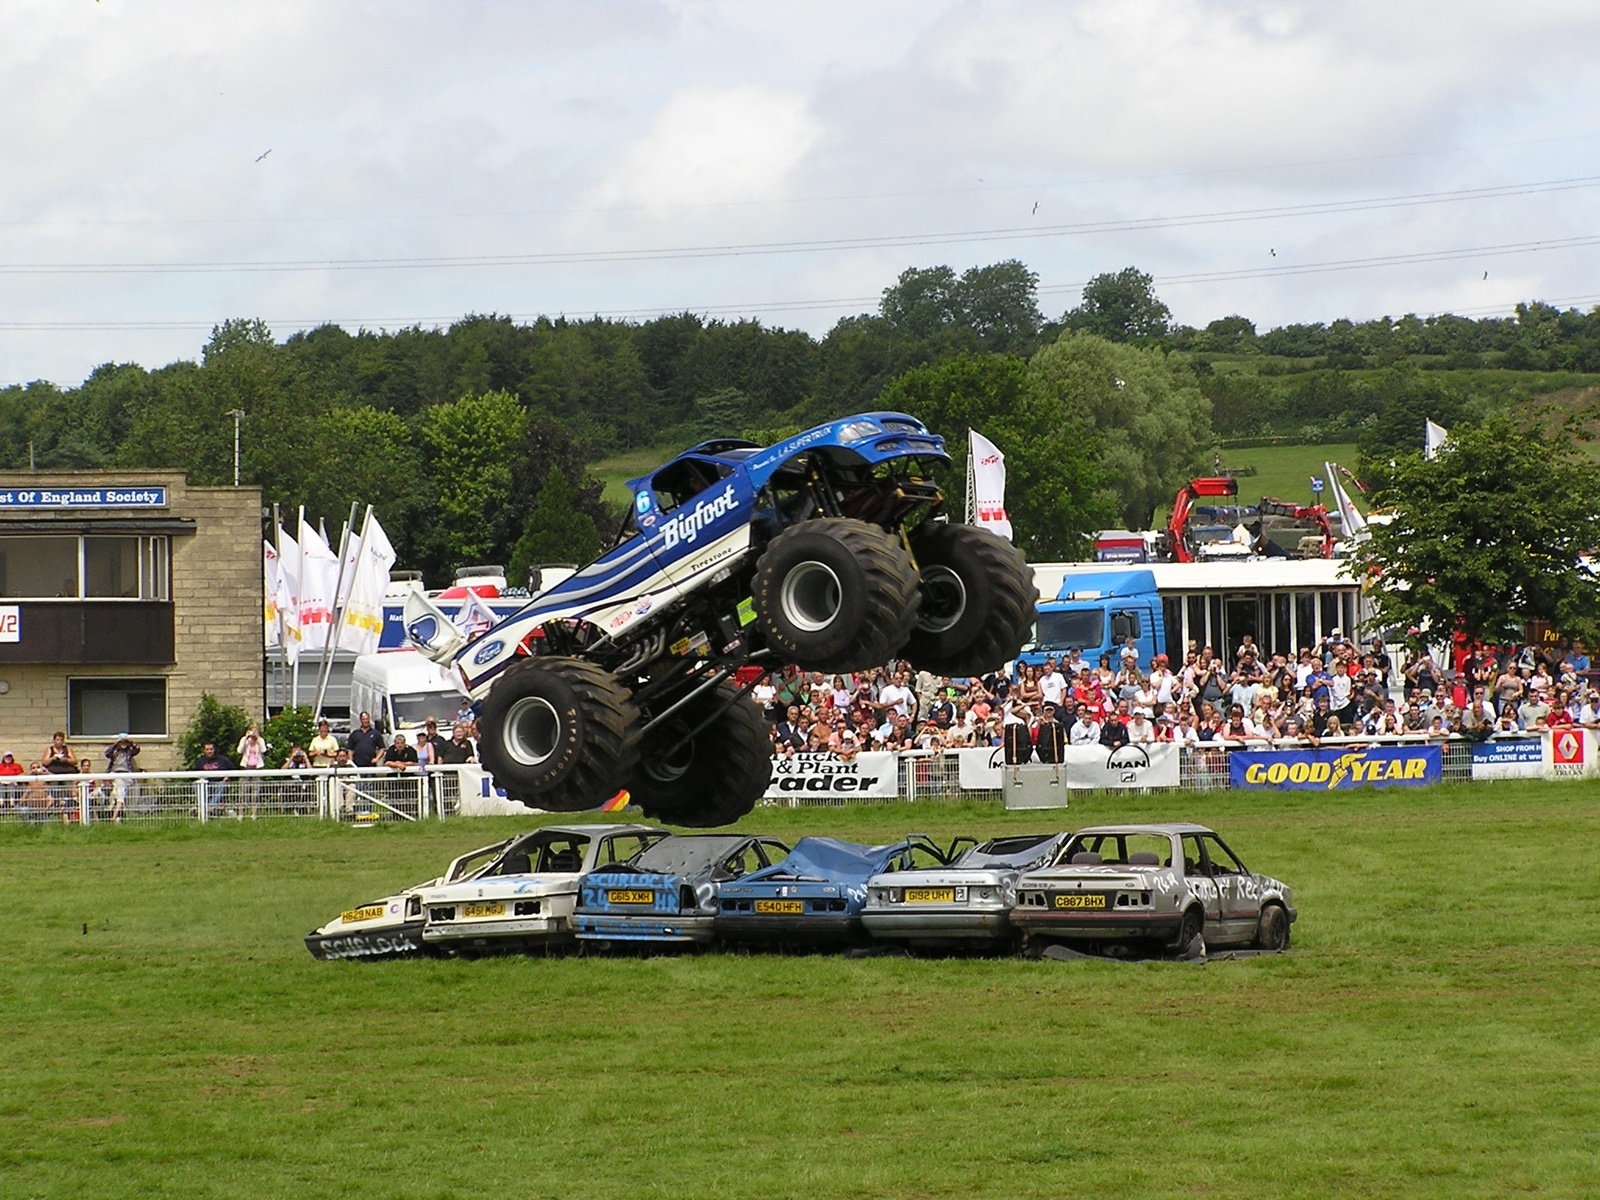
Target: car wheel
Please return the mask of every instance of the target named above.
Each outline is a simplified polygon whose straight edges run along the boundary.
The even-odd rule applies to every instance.
[[[1274,951],[1282,951],[1289,948],[1291,936],[1291,925],[1287,912],[1279,905],[1271,905],[1264,909],[1261,915],[1255,944],[1259,948]]]
[[[916,620],[920,599],[916,569],[904,548],[886,531],[858,520],[824,518],[791,527],[772,540],[758,562],[752,585],[753,606],[772,647],[785,659],[805,669],[834,672],[881,664],[904,644]]]
[[[1192,908],[1184,912],[1176,944],[1176,950],[1181,954],[1186,951],[1195,938],[1201,937],[1203,941],[1204,915],[1202,909]]]
[[[638,713],[629,692],[614,675],[580,659],[553,656],[527,659],[510,668],[492,687],[479,716],[481,760],[507,795],[531,807],[555,811],[578,811],[596,807],[619,792],[638,758]]]
[[[916,667],[936,675],[957,676],[982,674],[1014,658],[1029,636],[1036,618],[1037,586],[1022,551],[990,531],[966,525],[932,523],[919,526],[910,541],[919,571],[921,602],[917,621],[902,652]]]
[[[733,685],[725,682],[652,733],[627,784],[632,800],[642,807],[645,817],[684,826],[705,827],[730,824],[751,811],[766,790],[772,773],[770,730],[760,710]],[[686,736],[718,706],[726,709],[692,739]]]

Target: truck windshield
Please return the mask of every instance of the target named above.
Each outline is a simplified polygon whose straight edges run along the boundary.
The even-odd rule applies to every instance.
[[[460,706],[461,698],[459,693],[441,690],[436,692],[398,693],[391,696],[395,721],[400,728],[421,727],[428,717],[433,717],[444,730],[453,725],[454,717]]]
[[[1077,610],[1039,612],[1037,621],[1033,648],[1039,650],[1095,649],[1103,645],[1105,616],[1102,609],[1081,609]]]

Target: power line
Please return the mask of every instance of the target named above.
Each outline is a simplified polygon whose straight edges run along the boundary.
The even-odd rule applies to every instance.
[[[941,233],[606,251],[602,250],[522,254],[267,261],[0,264],[0,274],[11,275],[271,273],[443,269],[619,263],[797,254],[1086,236],[1404,208],[1539,194],[1600,187],[1600,175],[1529,183],[1361,199],[1047,226],[1036,225]]]

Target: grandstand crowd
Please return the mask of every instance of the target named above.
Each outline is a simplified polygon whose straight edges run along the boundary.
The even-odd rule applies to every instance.
[[[1317,745],[1328,739],[1485,737],[1497,733],[1538,732],[1565,725],[1600,728],[1600,701],[1587,656],[1565,642],[1553,648],[1502,646],[1454,655],[1448,667],[1421,653],[1399,669],[1380,638],[1362,645],[1335,629],[1316,646],[1303,647],[1294,659],[1262,652],[1247,635],[1226,659],[1210,646],[1191,645],[1182,663],[1172,664],[1164,653],[1145,664],[1132,640],[1118,654],[1087,661],[1076,649],[1034,665],[1021,661],[980,677],[936,676],[901,660],[849,675],[801,671],[794,667],[762,676],[751,692],[771,723],[774,756],[826,751],[846,756],[865,751],[1005,747],[1009,758],[1054,756],[1062,745],[1147,743]]]

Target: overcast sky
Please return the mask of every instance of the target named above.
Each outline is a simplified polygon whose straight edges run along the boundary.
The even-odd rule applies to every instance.
[[[217,320],[260,316],[280,336],[330,320],[350,328],[445,324],[466,312],[641,316],[684,309],[824,331],[841,315],[868,310],[904,267],[1021,259],[1040,274],[1042,308],[1059,316],[1091,275],[1133,264],[1152,273],[1177,320],[1195,324],[1238,311],[1259,324],[1418,312],[1496,313],[1527,297],[1587,307],[1600,298],[1600,6],[1591,3],[1222,2],[1218,0],[852,0],[613,0],[459,0],[429,4],[343,0],[0,0],[0,384],[43,378],[74,384],[101,362],[194,358]]]

